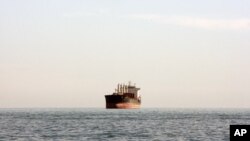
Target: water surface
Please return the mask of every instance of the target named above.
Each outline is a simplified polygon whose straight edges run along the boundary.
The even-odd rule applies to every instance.
[[[102,141],[109,140],[119,141],[134,140],[177,141],[229,141],[229,124],[250,124],[250,109],[159,109],[155,108],[131,110],[110,110],[99,108],[84,108],[82,109],[0,109],[0,140],[18,140],[22,141],[31,140],[51,140],[55,141],[68,140],[98,140]]]

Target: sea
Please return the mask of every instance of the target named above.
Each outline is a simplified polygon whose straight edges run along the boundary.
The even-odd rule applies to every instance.
[[[250,125],[250,109],[192,109],[156,108],[126,109],[121,110],[115,109],[93,108],[61,108],[37,109],[0,109],[0,141],[9,141],[13,140],[22,141],[85,141],[162,141],[229,141],[229,129],[230,125],[245,124]]]

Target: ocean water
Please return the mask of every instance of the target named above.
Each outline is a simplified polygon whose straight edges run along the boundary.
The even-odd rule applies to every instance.
[[[13,140],[24,141],[43,140],[50,141],[72,140],[77,141],[82,140],[117,141],[136,140],[149,141],[153,140],[158,141],[229,141],[229,124],[250,124],[250,109],[160,109],[154,108],[130,110],[110,110],[99,108],[84,108],[82,109],[0,109],[0,140],[6,141]]]

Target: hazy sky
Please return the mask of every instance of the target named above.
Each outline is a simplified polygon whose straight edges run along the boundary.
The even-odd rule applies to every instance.
[[[250,0],[244,0],[134,0],[53,0],[0,0],[0,108],[41,107],[105,107],[105,100],[104,95],[112,93],[118,83],[125,83],[131,81],[141,88],[140,93],[142,97],[142,107],[198,107],[202,108],[213,107],[241,107],[250,108]]]

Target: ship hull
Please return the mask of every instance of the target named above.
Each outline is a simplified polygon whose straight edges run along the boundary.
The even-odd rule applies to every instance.
[[[141,103],[140,99],[128,97],[120,95],[107,95],[105,96],[106,100],[106,108],[109,109],[136,109],[140,108]]]
[[[139,104],[127,103],[106,103],[106,108],[109,109],[139,109],[140,107],[140,105]]]

